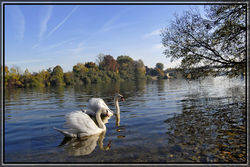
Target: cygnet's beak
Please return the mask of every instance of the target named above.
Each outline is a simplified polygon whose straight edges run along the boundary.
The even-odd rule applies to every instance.
[[[120,100],[125,101],[125,98],[123,97],[120,98],[122,99]]]
[[[114,114],[110,111],[107,111],[106,115],[109,117],[110,117]]]

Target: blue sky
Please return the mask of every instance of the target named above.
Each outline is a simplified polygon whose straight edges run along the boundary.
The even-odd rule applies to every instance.
[[[8,67],[19,66],[23,72],[26,68],[32,72],[38,72],[45,69],[59,65],[63,68],[64,72],[71,71],[74,65],[80,62],[96,61],[97,55],[101,53],[112,55],[115,59],[121,55],[127,55],[131,57],[135,60],[142,59],[145,65],[153,68],[157,62],[163,63],[165,68],[174,67],[177,62],[171,63],[162,52],[160,30],[166,27],[174,17],[174,13],[181,14],[193,6],[187,5],[5,5],[5,63]]]

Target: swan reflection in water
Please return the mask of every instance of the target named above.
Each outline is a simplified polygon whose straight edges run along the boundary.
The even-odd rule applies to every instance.
[[[77,138],[64,137],[62,141],[59,145],[60,146],[64,147],[69,156],[82,156],[91,154],[95,149],[98,143],[99,148],[104,151],[108,151],[111,147],[111,140],[104,146],[103,147],[103,142],[105,137],[106,131],[102,132],[102,133],[89,136],[81,137],[82,138],[77,137]],[[117,127],[116,131],[118,132],[122,132],[124,131],[124,127],[120,126],[120,112],[119,114],[115,114],[116,120],[116,127]],[[103,123],[106,124],[110,118],[111,117],[106,116],[101,118]],[[120,139],[126,137],[123,135],[119,135],[116,137]],[[96,122],[95,118],[92,118],[94,122]]]
[[[70,156],[77,156],[88,155],[92,153],[96,147],[98,141],[98,145],[101,150],[106,151],[110,149],[111,145],[111,141],[110,140],[106,146],[103,146],[103,141],[105,137],[106,131],[105,131],[100,134],[79,138],[71,138],[65,137],[59,146],[65,146],[65,149]]]
[[[125,131],[125,126],[121,126],[120,123],[120,110],[119,113],[115,114],[116,120],[116,131],[120,134],[118,135],[117,136],[118,139],[122,139],[125,138],[125,133],[124,135]]]
[[[110,149],[111,145],[111,141],[110,140],[106,146],[103,146],[103,142],[106,132],[107,131],[103,131],[102,133],[89,136],[79,137],[76,138],[64,137],[63,141],[61,142],[59,146],[65,146],[65,148],[69,155],[72,156],[88,155],[93,152],[93,151],[96,147],[98,141],[99,148],[102,150],[106,151]],[[107,116],[106,117],[102,117],[101,119],[104,124],[108,123],[108,120],[111,118]],[[96,119],[94,118],[92,118],[95,123],[97,124]]]
[[[116,119],[116,126],[119,127],[120,125],[120,112],[118,115],[118,113],[115,115]]]

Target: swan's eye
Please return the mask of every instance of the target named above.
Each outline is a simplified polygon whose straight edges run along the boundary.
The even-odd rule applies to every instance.
[[[122,96],[119,98],[123,101],[125,101],[125,98]]]

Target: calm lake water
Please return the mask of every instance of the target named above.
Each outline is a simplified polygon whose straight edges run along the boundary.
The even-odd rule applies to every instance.
[[[110,163],[135,163],[139,162],[148,163],[158,162],[165,163],[215,162],[229,162],[246,163],[246,102],[245,80],[237,79],[229,79],[222,77],[208,78],[198,81],[190,81],[179,79],[144,82],[128,82],[113,84],[78,87],[53,88],[45,89],[10,89],[5,91],[4,150],[4,163],[22,163],[33,162],[46,163],[50,162],[59,163],[72,163],[76,162],[83,163],[99,163],[103,162]],[[53,129],[53,127],[64,128],[64,116],[69,112],[86,108],[88,99],[92,97],[102,97],[110,108],[114,111],[113,96],[117,91],[125,97],[126,102],[120,102],[120,125],[116,126],[116,116],[108,120],[106,134],[80,140],[65,140],[63,135]]]

